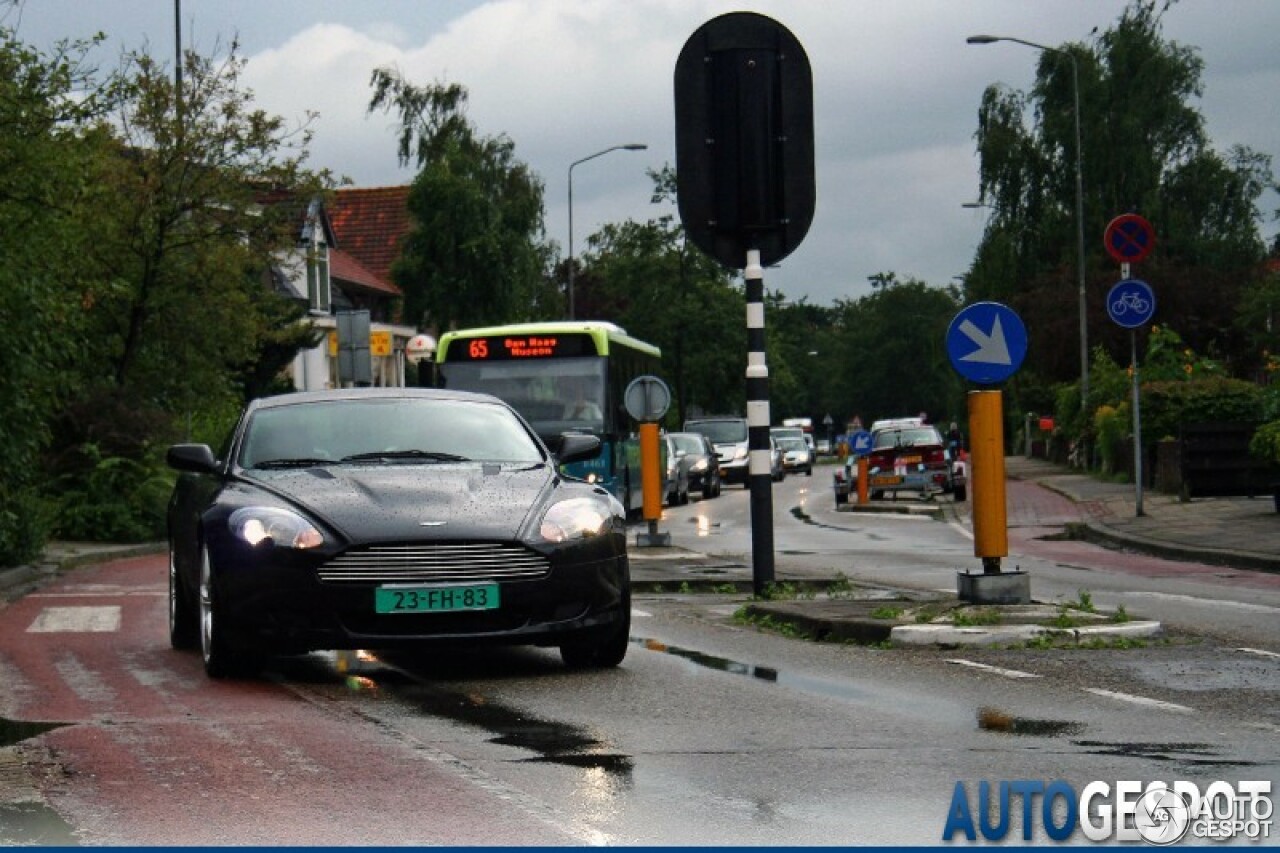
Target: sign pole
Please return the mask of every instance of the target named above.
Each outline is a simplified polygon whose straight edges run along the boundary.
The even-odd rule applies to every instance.
[[[1134,445],[1135,495],[1135,516],[1140,517],[1145,516],[1143,501],[1143,460],[1141,434],[1140,407],[1140,392],[1139,371],[1136,340],[1136,330],[1130,330],[1131,348],[1133,419]]]
[[[751,499],[753,566],[753,591],[758,597],[766,594],[775,577],[772,499],[772,457],[770,443],[770,409],[766,355],[763,270],[759,249],[748,249],[744,272],[748,353],[746,374],[747,410],[749,434],[749,480]]]

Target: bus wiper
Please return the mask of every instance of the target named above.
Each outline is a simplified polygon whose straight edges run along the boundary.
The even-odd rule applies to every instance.
[[[372,461],[386,459],[398,459],[449,462],[463,462],[470,461],[467,457],[449,453],[411,449],[393,450],[376,451],[354,454],[342,458],[341,462],[345,463],[349,462]]]
[[[256,462],[252,467],[256,469],[274,469],[299,468],[333,464],[333,460],[329,459],[309,458],[300,458],[290,458],[270,459]]]

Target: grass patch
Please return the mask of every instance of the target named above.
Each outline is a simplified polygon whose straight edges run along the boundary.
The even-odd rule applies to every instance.
[[[872,618],[890,620],[898,619],[904,613],[904,608],[886,605],[878,607],[871,611],[870,615]]]
[[[852,597],[854,590],[851,580],[841,572],[837,571],[833,580],[827,587],[827,593],[830,598],[835,599],[843,599]]]
[[[975,608],[971,610],[958,610],[952,614],[953,626],[958,627],[971,627],[997,625],[1002,623],[1002,616],[998,609],[990,608]]]
[[[751,613],[746,605],[737,609],[733,616],[733,621],[739,624],[751,626],[790,638],[797,639],[810,639],[809,635],[791,622],[779,620],[768,614],[757,614]]]

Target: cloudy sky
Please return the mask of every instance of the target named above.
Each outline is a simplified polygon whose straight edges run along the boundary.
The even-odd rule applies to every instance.
[[[983,211],[961,208],[977,191],[976,114],[983,88],[996,81],[1026,91],[1033,81],[1038,51],[1016,44],[966,45],[971,33],[1006,35],[1048,45],[1085,40],[1117,22],[1126,0],[844,0],[730,3],[705,0],[179,0],[183,42],[205,54],[237,37],[248,63],[247,81],[263,108],[291,119],[318,111],[311,166],[328,168],[362,187],[407,183],[413,175],[396,162],[393,119],[383,114],[366,115],[371,69],[394,65],[413,83],[458,82],[470,91],[469,116],[484,135],[506,134],[546,186],[548,236],[568,249],[568,167],[574,161],[617,144],[644,143],[647,151],[615,151],[573,169],[575,251],[604,222],[652,218],[669,210],[650,205],[646,169],[674,163],[673,69],[682,45],[700,25],[722,13],[743,10],[769,15],[788,28],[806,48],[814,78],[817,209],[807,239],[777,268],[766,272],[766,287],[820,306],[868,292],[867,277],[886,270],[941,286],[966,271],[983,226]],[[1223,152],[1236,143],[1272,156],[1280,170],[1280,3],[1273,0],[1180,0],[1164,17],[1165,38],[1197,47],[1206,64],[1201,109],[1214,147]],[[175,0],[21,0],[2,0],[0,21],[36,46],[103,31],[111,41],[99,54],[101,65],[112,65],[119,49],[147,47],[154,56],[173,59]],[[1267,239],[1275,234],[1280,198],[1270,192],[1262,201]]]

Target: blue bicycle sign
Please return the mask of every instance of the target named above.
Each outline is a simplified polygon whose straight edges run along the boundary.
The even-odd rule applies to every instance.
[[[1113,286],[1107,297],[1108,314],[1115,323],[1125,328],[1136,329],[1149,321],[1154,313],[1156,301],[1153,290],[1147,283],[1136,279],[1126,279]]]

